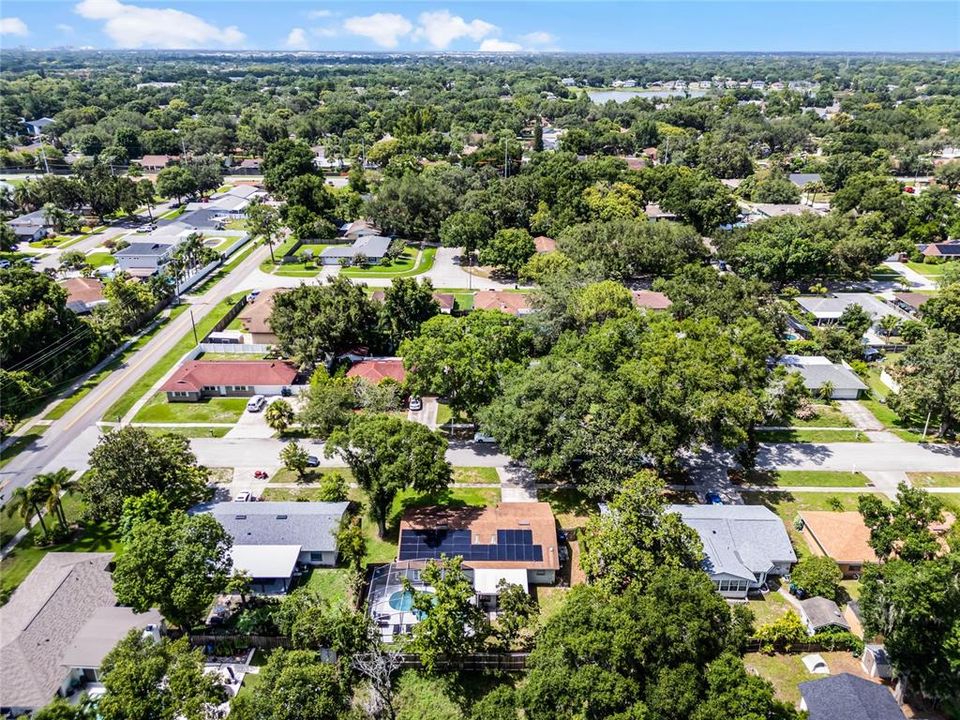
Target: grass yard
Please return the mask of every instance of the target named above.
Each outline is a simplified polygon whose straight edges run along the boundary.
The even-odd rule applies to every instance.
[[[747,605],[754,614],[755,618],[754,626],[758,627],[769,622],[776,620],[784,614],[788,610],[792,608],[789,603],[779,592],[773,591],[761,596],[752,595],[749,599]]]
[[[414,268],[414,263],[417,256],[417,249],[407,247],[404,251],[400,259],[388,265],[375,265],[364,268],[347,267],[341,270],[341,275],[358,278],[369,277],[406,277],[418,275],[429,271],[435,262],[436,248],[430,247],[423,249],[419,262]]]
[[[109,253],[96,252],[86,255],[86,262],[90,265],[96,268],[115,265],[116,263],[114,256]]]
[[[743,492],[742,497],[745,504],[766,506],[779,516],[785,525],[799,559],[809,554],[809,549],[800,532],[792,524],[800,511],[856,511],[858,507],[858,500],[860,493],[813,493],[793,492],[785,491],[753,492]],[[866,489],[863,494],[875,494],[885,500],[883,496]]]
[[[303,484],[307,485],[320,482],[322,476],[328,474],[334,474],[342,476],[348,484],[354,483],[354,477],[352,471],[347,467],[327,467],[325,468],[311,468],[306,471]],[[269,479],[269,483],[300,483],[295,472],[282,467]]]
[[[197,285],[191,288],[187,294],[193,296],[198,296],[205,293],[224,277],[231,272],[253,252],[258,245],[254,242],[248,242],[243,249],[235,253],[229,263],[224,264],[220,266]]]
[[[247,398],[219,397],[204,399],[198,402],[168,402],[165,393],[159,392],[134,416],[134,422],[173,423],[237,423],[246,408]]]
[[[907,474],[909,480],[914,487],[930,488],[931,487],[960,487],[960,472],[913,472]]]
[[[0,546],[4,546],[8,542],[24,527],[23,519],[18,515],[9,516],[5,511],[0,514]]]
[[[246,230],[247,224],[246,219],[239,218],[233,219],[227,222],[225,226],[225,230],[233,230],[242,231]]]
[[[858,401],[872,413],[883,426],[907,442],[919,442],[922,434],[922,420],[920,423],[921,431],[916,430],[916,424],[909,419],[902,418],[893,410],[886,403],[871,399]]]
[[[784,487],[867,487],[870,483],[866,476],[858,472],[836,471],[782,471],[754,472],[748,478],[748,484]]]
[[[312,568],[301,585],[319,593],[333,607],[339,607],[346,608],[349,604],[349,599],[351,595],[350,586],[351,571],[346,568]]]
[[[48,552],[117,552],[120,548],[118,530],[108,523],[81,524],[80,529],[70,542],[46,547],[36,547],[35,538],[43,534],[39,525],[34,526],[8,556],[0,562],[0,601],[5,603],[12,591],[16,589]],[[75,496],[68,496],[63,499],[64,510],[69,520],[76,521],[83,511],[83,502]]]
[[[859,430],[822,430],[798,429],[796,430],[758,430],[758,436],[761,442],[772,443],[824,443],[847,442],[869,442],[867,436]]]
[[[310,502],[316,502],[321,500],[320,493],[320,489],[315,487],[284,488],[272,487],[267,487],[262,494],[262,499],[269,501],[287,501]]]
[[[499,484],[500,480],[496,468],[490,467],[453,467],[453,483],[476,484]]]
[[[452,412],[448,404],[438,402],[437,408],[437,415],[436,422],[439,427],[448,423],[452,420]]]
[[[541,585],[539,586],[531,586],[530,589],[534,596],[539,608],[541,622],[544,622],[554,615],[559,610],[563,603],[570,588],[546,586]]]
[[[195,344],[192,328],[188,328],[177,343],[156,363],[119,399],[105,412],[104,417],[111,420],[124,415],[130,410],[136,401],[150,390],[156,382],[180,360]],[[201,318],[197,318],[197,336],[205,337],[233,304],[232,298],[227,297],[222,305],[216,307]]]
[[[584,526],[589,518],[599,512],[597,504],[581,492],[573,488],[560,488],[551,490],[539,490],[538,499],[549,503],[561,527],[566,529]]]
[[[821,404],[815,404],[816,416],[812,418],[803,420],[794,417],[789,420],[788,424],[793,427],[799,428],[812,427],[853,427],[853,424],[847,416],[838,408],[829,405]]]
[[[908,262],[904,264],[909,268],[925,276],[935,278],[943,273],[943,267],[944,263],[935,264],[931,264],[912,262]]]
[[[230,429],[226,427],[175,427],[147,427],[142,429],[153,435],[162,435],[172,433],[178,434],[188,438],[221,438],[226,436]]]
[[[755,671],[762,677],[772,683],[775,689],[777,698],[792,705],[799,703],[800,695],[798,688],[799,683],[824,677],[809,673],[803,664],[801,654],[786,654],[766,655],[758,653],[748,653],[743,657],[747,668]]]

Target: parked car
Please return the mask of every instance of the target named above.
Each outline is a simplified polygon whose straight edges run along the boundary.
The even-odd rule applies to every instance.
[[[0,269],[4,269],[9,268],[11,264],[9,260],[3,259],[4,260],[0,260]]]
[[[251,502],[253,497],[251,492],[247,491],[243,491],[236,496],[235,502]]]
[[[474,434],[473,441],[475,443],[494,443],[497,441],[491,435],[485,434],[481,432],[477,432]]]
[[[256,413],[261,411],[266,405],[266,400],[264,396],[260,395],[255,395],[249,399],[246,407],[248,412]]]
[[[409,409],[412,411],[420,411],[423,406],[422,401],[420,397],[415,396],[410,398],[409,405]]]
[[[307,461],[307,467],[319,467],[320,462],[318,457],[313,455],[309,455]]]
[[[720,505],[724,504],[722,497],[718,493],[714,492],[709,492],[705,494],[705,499],[708,504],[716,505]]]

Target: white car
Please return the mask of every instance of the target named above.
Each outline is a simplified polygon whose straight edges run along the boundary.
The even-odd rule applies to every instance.
[[[421,398],[415,396],[410,398],[409,403],[409,410],[416,412],[421,410],[423,406]]]
[[[474,433],[473,442],[476,443],[494,443],[497,441],[492,436],[481,432]]]
[[[254,413],[259,412],[267,405],[266,400],[264,396],[260,395],[255,395],[249,399],[246,407],[248,412]]]

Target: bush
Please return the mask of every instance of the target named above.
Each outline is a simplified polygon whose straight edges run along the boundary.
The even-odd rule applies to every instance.
[[[760,651],[769,655],[780,650],[789,652],[794,644],[808,641],[807,631],[800,617],[791,609],[778,619],[762,625],[756,630],[755,639],[761,643]]]
[[[809,642],[821,644],[823,649],[829,651],[847,650],[852,652],[853,656],[858,656],[862,655],[864,648],[864,641],[850,632],[844,631],[830,630],[832,631],[821,631],[809,638]]]
[[[837,596],[843,575],[837,563],[829,557],[808,556],[798,561],[791,574],[791,582],[811,596],[819,596],[834,600]]]
[[[318,500],[325,502],[341,502],[347,500],[349,489],[346,481],[343,476],[338,473],[324,473],[321,477],[320,484],[318,490]]]

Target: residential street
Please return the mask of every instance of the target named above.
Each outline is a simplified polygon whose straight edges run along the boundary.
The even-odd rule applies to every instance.
[[[96,440],[97,432],[96,423],[113,403],[118,399],[171,348],[191,327],[190,313],[183,313],[170,323],[139,351],[129,359],[128,363],[114,372],[61,418],[55,421],[35,443],[15,457],[0,471],[0,484],[5,484],[2,493],[4,502],[13,490],[28,483],[36,474],[64,466],[78,469],[78,456]],[[256,248],[236,269],[193,303],[194,317],[198,320],[208,311],[240,288],[239,278],[244,278],[268,256],[268,248]],[[71,447],[78,440],[77,447]]]
[[[896,471],[911,472],[924,471],[939,472],[960,471],[960,447],[931,444],[901,443],[845,443],[815,444],[797,443],[793,444],[765,444],[761,446],[757,462],[757,467],[784,470],[827,470],[867,472],[872,471]]]

